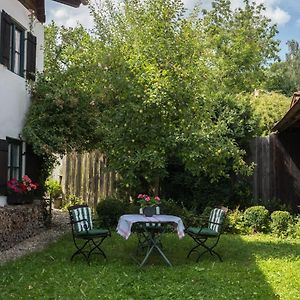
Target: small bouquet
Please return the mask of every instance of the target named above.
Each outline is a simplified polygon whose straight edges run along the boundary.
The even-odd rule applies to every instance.
[[[157,196],[152,197],[148,195],[144,194],[140,194],[136,197],[138,198],[137,202],[140,203],[142,209],[143,208],[150,206],[156,206],[160,204],[160,198]]]

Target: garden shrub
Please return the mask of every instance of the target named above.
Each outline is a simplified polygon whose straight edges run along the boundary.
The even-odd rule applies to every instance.
[[[80,205],[85,204],[85,202],[82,198],[75,196],[77,195],[71,194],[66,196],[63,202],[64,202],[63,209],[66,210],[70,207],[74,205]]]
[[[224,227],[224,231],[231,233],[242,233],[246,230],[245,229],[243,225],[243,212],[237,207],[236,209],[228,211],[225,220]]]
[[[274,211],[271,215],[271,229],[272,233],[278,236],[284,236],[288,235],[288,230],[290,226],[291,223],[292,225],[292,218],[291,214],[287,211]]]
[[[268,220],[269,215],[269,211],[263,206],[253,206],[248,208],[244,211],[243,218],[245,228],[248,229],[249,234],[250,233],[257,232],[266,232],[268,228],[268,224],[269,218]]]
[[[46,192],[47,192],[51,199],[55,199],[59,198],[62,194],[62,187],[60,183],[56,180],[52,178],[48,178],[45,183]]]
[[[300,216],[299,216],[295,218],[295,222],[294,227],[293,225],[295,237],[300,238]]]
[[[179,216],[182,216],[183,212],[183,208],[174,201],[175,200],[169,199],[163,199],[161,200],[160,209],[162,214],[167,214]]]
[[[288,230],[288,234],[292,236],[294,238],[300,238],[300,215],[298,215],[298,216],[294,218],[293,222],[290,222],[289,225]]]
[[[186,228],[190,226],[199,226],[200,222],[201,215],[197,214],[196,212],[190,209],[188,209],[182,205],[181,206],[172,199],[167,199],[169,200],[161,200],[160,209],[161,207],[161,213],[164,214],[168,214],[177,216],[181,217],[182,220]]]
[[[96,210],[99,220],[101,224],[102,225],[106,227],[113,227],[117,226],[118,222],[119,219],[121,215],[125,214],[126,210],[126,204],[123,202],[114,197],[107,197],[99,202],[97,205]]]

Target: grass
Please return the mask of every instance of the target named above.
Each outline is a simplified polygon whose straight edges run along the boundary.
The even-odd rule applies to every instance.
[[[59,241],[50,245],[46,250],[26,256],[16,261],[7,263],[0,267],[0,299],[123,299],[251,299],[299,299],[300,291],[300,240],[280,240],[267,235],[244,236],[224,234],[219,242],[218,250],[224,259],[223,264],[208,254],[203,256],[199,262],[195,264],[195,255],[186,260],[186,255],[193,242],[188,236],[181,240],[174,234],[166,234],[163,241],[165,253],[175,266],[171,268],[166,266],[158,255],[153,255],[147,265],[141,269],[137,267],[131,255],[135,249],[136,239],[132,235],[127,241],[115,234],[104,242],[103,247],[108,257],[107,262],[99,256],[92,257],[92,262],[89,266],[80,256],[70,263],[70,257],[74,249],[70,235],[66,235]]]

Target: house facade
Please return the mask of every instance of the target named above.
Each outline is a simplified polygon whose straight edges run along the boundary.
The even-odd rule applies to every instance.
[[[43,23],[45,22],[45,0],[1,0],[0,3],[0,206],[6,205],[6,187],[7,181],[13,178],[20,179],[22,175],[26,174],[30,176],[33,180],[37,180],[39,175],[39,160],[33,153],[31,148],[22,137],[22,129],[24,125],[25,116],[30,104],[30,95],[27,89],[27,85],[29,81],[35,80],[35,73],[43,70],[43,55],[44,33]],[[81,4],[81,0],[57,0],[56,2],[75,7],[77,7]]]

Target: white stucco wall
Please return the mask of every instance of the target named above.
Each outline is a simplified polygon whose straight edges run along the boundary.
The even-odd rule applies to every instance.
[[[26,88],[26,82],[24,78],[10,71],[0,63],[0,139],[6,139],[6,137],[18,138],[24,123],[24,118],[30,103],[30,98]],[[30,27],[30,13],[18,0],[0,0],[0,11],[4,10],[8,14],[28,31]],[[38,71],[42,71],[43,67],[43,52],[42,48],[44,40],[44,30],[43,25],[35,19],[33,23],[33,28],[32,32],[37,38],[37,63],[36,67]],[[26,44],[25,46],[25,59],[26,57]],[[25,70],[26,68],[26,58],[25,60]]]

